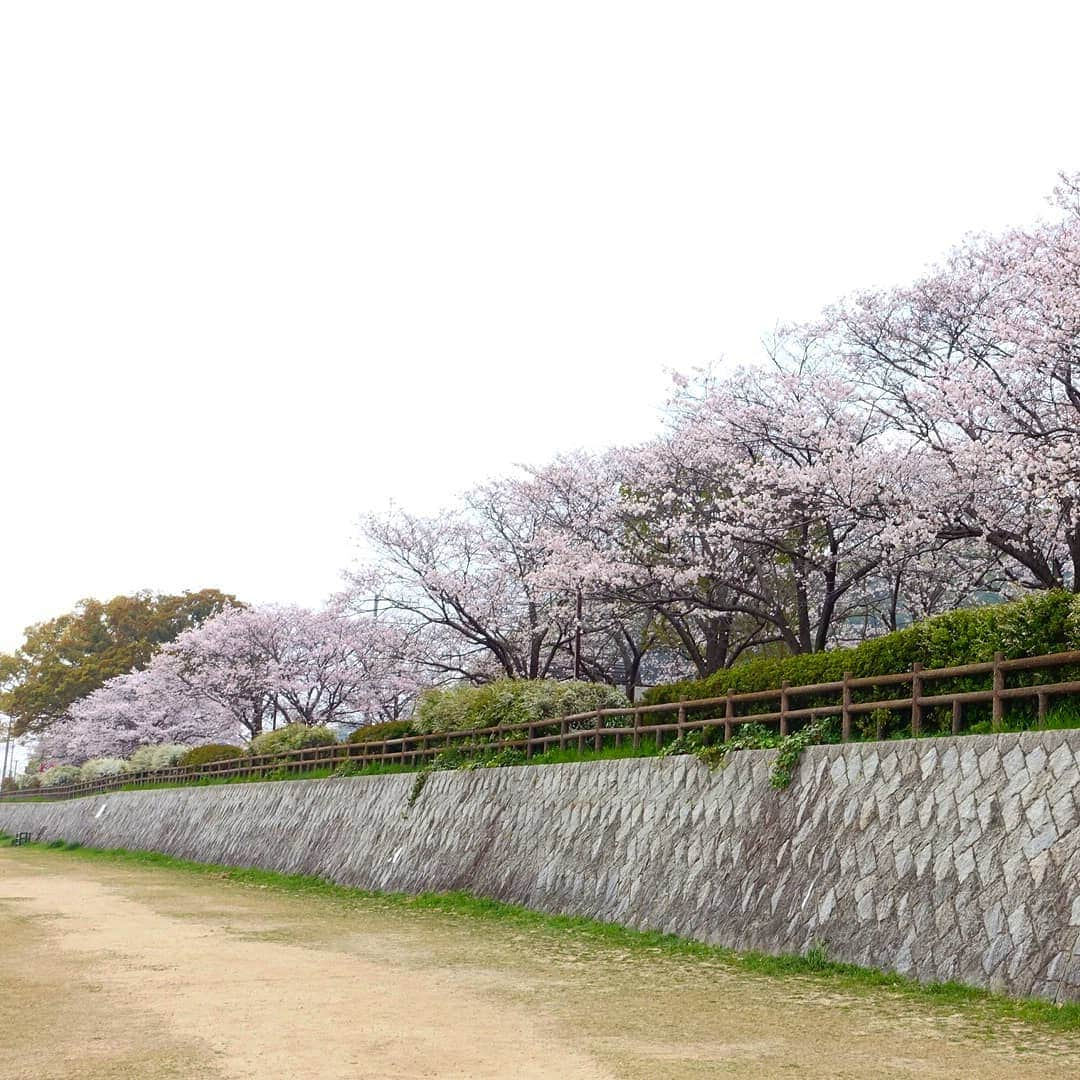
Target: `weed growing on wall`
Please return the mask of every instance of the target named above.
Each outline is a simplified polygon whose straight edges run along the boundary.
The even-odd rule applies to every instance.
[[[412,808],[418,800],[431,773],[437,771],[458,771],[519,765],[526,762],[526,755],[520,750],[512,748],[497,749],[478,743],[465,745],[443,751],[431,762],[419,770],[414,781],[407,802],[408,808]]]
[[[829,737],[829,725],[822,721],[813,721],[800,730],[781,739],[778,746],[779,751],[770,776],[770,781],[773,787],[783,789],[790,785],[802,754],[807,746],[831,741]]]
[[[407,800],[407,808],[411,809],[418,800],[427,782],[432,770],[429,768],[425,768],[417,772],[409,794]]]
[[[778,753],[770,774],[770,784],[777,789],[785,789],[790,785],[802,754],[807,746],[836,740],[829,721],[812,721],[798,731],[782,737],[764,726],[750,723],[742,726],[736,735],[726,742],[707,743],[700,732],[694,732],[681,736],[661,750],[659,756],[663,757],[681,754],[693,754],[712,768],[724,767],[731,753],[743,750],[777,749]]]

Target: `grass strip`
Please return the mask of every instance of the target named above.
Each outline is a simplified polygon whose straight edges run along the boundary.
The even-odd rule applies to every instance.
[[[119,792],[172,789],[184,787],[204,787],[262,782],[281,782],[331,778],[341,775],[336,768],[327,767],[306,771],[302,773],[277,770],[264,775],[211,777],[196,780],[145,782],[126,784],[100,792],[91,792],[74,796],[63,801],[95,797]],[[376,763],[348,772],[348,776],[372,776],[416,772],[417,766]],[[55,802],[56,800],[37,794],[4,799],[4,803],[38,802]]]
[[[117,792],[173,789],[183,787],[202,787],[263,782],[280,782],[387,775],[421,772],[420,765],[384,763],[374,763],[366,766],[351,768],[345,773],[338,767],[327,767],[298,772],[281,769],[262,775],[226,777],[209,777],[197,780],[149,782],[127,784],[101,792],[91,792],[71,797],[75,799],[89,798]],[[618,747],[610,746],[599,749],[554,749],[527,760],[503,767],[523,767],[535,765],[572,763],[657,756],[657,748],[653,742],[645,742],[637,749],[628,744]],[[4,803],[37,802],[57,801],[28,791],[27,795],[4,799]]]
[[[961,1008],[996,1023],[1020,1023],[1059,1032],[1080,1032],[1080,1003],[1057,1003],[1031,998],[1012,998],[956,982],[924,983],[903,975],[831,960],[823,948],[815,947],[800,955],[775,956],[758,952],[742,952],[656,931],[642,931],[583,917],[544,914],[521,906],[459,892],[411,894],[376,892],[336,884],[320,877],[202,863],[153,852],[89,848],[73,842],[56,840],[22,845],[27,850],[62,852],[82,858],[212,877],[239,885],[353,906],[370,901],[404,910],[431,912],[471,919],[480,924],[495,923],[526,931],[575,936],[591,943],[617,949],[648,952],[691,961],[719,962],[735,972],[768,977],[803,977],[824,983],[833,989],[854,992],[883,991],[918,1004]],[[12,846],[12,838],[0,831],[0,846]]]

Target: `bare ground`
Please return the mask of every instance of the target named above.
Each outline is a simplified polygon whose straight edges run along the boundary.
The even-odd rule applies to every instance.
[[[881,991],[834,992],[812,978],[751,976],[723,964],[617,948],[546,930],[526,932],[495,921],[409,910],[381,901],[299,897],[173,870],[141,868],[53,853],[0,849],[0,1077],[6,1078],[338,1078],[690,1078],[707,1076],[1048,1078],[1075,1076],[1080,1037],[1002,1023],[977,1005],[951,1011]]]

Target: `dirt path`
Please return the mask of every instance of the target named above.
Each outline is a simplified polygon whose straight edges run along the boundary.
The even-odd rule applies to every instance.
[[[809,979],[752,977],[713,963],[603,946],[548,931],[525,932],[494,922],[407,910],[377,901],[298,897],[177,871],[138,868],[56,853],[0,851],[0,1078],[286,1077],[633,1078],[726,1076],[1043,1078],[1074,1075],[1080,1039],[993,1025],[975,1009],[940,1013],[883,992],[835,994]]]

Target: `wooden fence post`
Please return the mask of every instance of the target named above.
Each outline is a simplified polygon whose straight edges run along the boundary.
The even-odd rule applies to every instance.
[[[843,742],[851,741],[852,725],[852,716],[851,712],[852,694],[850,683],[852,676],[851,671],[844,671],[843,676],[841,737]]]
[[[922,718],[922,708],[920,701],[923,690],[923,680],[921,674],[923,667],[922,663],[914,662],[912,669],[912,692],[911,725],[912,737],[917,738],[921,734]]]
[[[677,716],[677,737],[681,739],[683,737],[684,733],[686,718],[686,708],[684,703],[680,703]]]
[[[787,736],[789,732],[789,724],[787,714],[789,707],[789,696],[788,692],[790,685],[789,680],[783,680],[780,696],[780,736]]]
[[[641,718],[639,709],[635,708],[632,713],[633,717],[633,726],[634,730],[633,737],[633,745],[634,749],[638,749],[640,745],[640,734]]]
[[[734,692],[732,688],[727,689],[727,698],[725,706],[724,739],[725,742],[730,741],[733,736],[734,704],[733,700]]]
[[[560,721],[559,746],[560,750],[565,750],[567,745],[568,721],[564,716]]]
[[[1048,709],[1048,695],[1044,692],[1037,693],[1038,711],[1038,726],[1041,728],[1045,726],[1046,717]]]
[[[959,735],[961,726],[962,716],[962,703],[958,700],[954,700],[952,704],[952,716],[951,731],[954,736]]]
[[[529,723],[527,730],[526,758],[528,759],[533,756],[533,742],[535,735],[535,724]]]
[[[597,709],[595,714],[596,728],[594,747],[596,751],[600,751],[602,748],[602,717],[599,709]]]
[[[993,680],[992,717],[992,730],[999,731],[1002,725],[1004,703],[1000,693],[1004,688],[1004,673],[1001,667],[1004,657],[1003,652],[995,652],[994,657]]]

